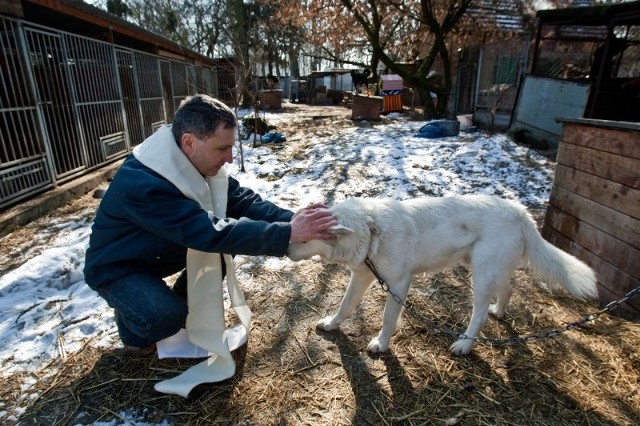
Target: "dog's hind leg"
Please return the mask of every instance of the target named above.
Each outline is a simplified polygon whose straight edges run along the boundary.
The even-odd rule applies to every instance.
[[[488,313],[498,318],[503,318],[512,295],[513,291],[509,283],[505,282],[502,287],[498,291],[497,296],[497,300],[496,304],[490,304]]]
[[[467,338],[460,339],[453,343],[450,348],[451,352],[456,355],[467,355],[472,349],[474,342],[473,338],[477,337],[480,331],[484,325],[488,317],[490,301],[494,296],[496,292],[496,286],[493,284],[498,277],[488,278],[474,276],[474,283],[473,306],[471,319],[467,328],[464,333]]]
[[[512,247],[505,242],[501,248],[491,247],[485,247],[484,253],[481,247],[474,251],[472,263],[473,271],[473,308],[470,322],[465,332],[466,338],[459,339],[451,345],[450,350],[454,355],[467,355],[472,349],[474,342],[473,338],[477,337],[487,319],[491,301],[494,296],[498,295],[497,311],[506,309],[506,305],[511,295],[511,291],[508,281],[519,259],[519,253],[516,247]],[[485,253],[491,253],[487,257]]]
[[[387,351],[389,347],[391,338],[401,322],[400,320],[403,306],[396,301],[393,295],[387,294],[383,317],[383,325],[378,335],[370,341],[367,350],[373,353],[378,353]],[[398,284],[390,286],[390,291],[405,302],[411,280],[411,276],[407,275],[396,281]]]
[[[337,329],[345,319],[349,317],[354,311],[358,303],[362,298],[365,292],[375,277],[367,270],[361,271],[351,271],[351,275],[350,282],[341,302],[338,311],[332,316],[328,316],[320,320],[315,327],[325,331],[329,331]]]

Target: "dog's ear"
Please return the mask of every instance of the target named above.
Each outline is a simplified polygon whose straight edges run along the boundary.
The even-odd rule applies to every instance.
[[[328,232],[335,236],[336,237],[347,235],[354,233],[354,231],[350,228],[346,227],[342,225],[337,225],[329,228],[328,227]]]
[[[366,222],[371,232],[371,237],[368,250],[367,251],[367,256],[372,257],[377,253],[378,248],[380,240],[379,235],[380,237],[381,231],[380,229],[371,218]]]
[[[378,236],[381,234],[381,230],[380,229],[375,223],[373,220],[369,220],[367,223],[368,227],[369,227],[371,232],[375,235]]]

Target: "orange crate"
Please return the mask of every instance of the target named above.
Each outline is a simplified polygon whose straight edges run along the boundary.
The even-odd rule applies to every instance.
[[[394,95],[383,95],[383,112],[387,113],[388,112],[395,112],[402,111],[402,96],[403,95],[399,94]]]

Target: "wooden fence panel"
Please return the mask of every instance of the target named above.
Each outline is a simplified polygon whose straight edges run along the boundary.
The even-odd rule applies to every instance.
[[[553,186],[542,232],[543,236],[553,244],[587,262],[597,272],[600,301],[602,305],[621,298],[624,294],[640,285],[640,125],[599,120],[587,120],[577,119],[564,121],[562,136],[558,149],[557,166]],[[640,296],[614,310],[614,314],[633,319],[640,319]]]

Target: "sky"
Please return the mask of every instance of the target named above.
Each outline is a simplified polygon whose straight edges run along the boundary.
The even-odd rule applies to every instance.
[[[531,209],[544,209],[551,189],[555,163],[537,152],[515,144],[505,134],[461,133],[457,136],[434,139],[419,138],[414,135],[425,122],[409,121],[400,114],[391,113],[378,123],[359,122],[349,127],[316,135],[305,141],[304,152],[294,156],[282,155],[292,149],[286,142],[274,148],[272,144],[252,149],[250,139],[244,146],[245,172],[241,173],[237,163],[228,166],[228,172],[246,186],[279,205],[294,210],[315,202],[336,203],[350,197],[388,197],[402,200],[422,196],[444,196],[473,193],[492,194],[519,201]],[[73,217],[65,216],[51,221],[48,234],[35,239],[29,249],[20,248],[21,265],[0,275],[0,375],[2,379],[28,371],[41,371],[45,375],[55,374],[55,361],[80,350],[85,344],[110,350],[121,346],[110,308],[86,284],[83,277],[84,255],[90,233],[92,211],[82,211]],[[23,374],[22,395],[17,402],[0,401],[0,423],[15,423],[17,418],[38,395],[34,375]],[[249,289],[252,284],[251,275],[242,271],[256,266],[273,270],[285,270],[294,264],[286,258],[248,257],[237,256],[237,263],[243,263],[237,274],[242,286]],[[278,125],[288,114],[265,113],[268,124]],[[128,413],[119,413],[126,420]],[[289,157],[285,163],[278,159]]]

